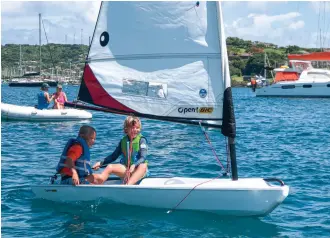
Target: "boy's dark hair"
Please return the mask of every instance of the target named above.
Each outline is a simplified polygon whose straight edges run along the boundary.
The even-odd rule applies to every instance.
[[[96,133],[96,131],[93,127],[86,125],[84,125],[80,127],[79,134],[80,137],[85,138],[93,134],[94,133]]]

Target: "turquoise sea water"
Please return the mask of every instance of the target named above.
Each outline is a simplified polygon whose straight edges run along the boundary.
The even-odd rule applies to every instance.
[[[28,122],[1,122],[1,231],[3,237],[308,237],[330,237],[330,99],[320,99],[256,98],[249,89],[234,88],[233,93],[237,126],[237,136],[236,145],[239,177],[278,177],[290,186],[290,194],[283,204],[266,217],[260,218],[242,218],[226,217],[200,212],[175,211],[169,214],[164,210],[100,203],[78,203],[64,204],[35,199],[29,186],[33,184],[47,183],[54,170],[63,147],[69,138],[76,135],[81,125],[87,123],[95,127],[97,131],[96,143],[91,151],[93,163],[112,152],[122,135],[122,125],[124,117],[100,112],[93,112],[93,120],[83,122],[44,123]],[[143,119],[143,134],[149,139],[149,165],[152,175],[168,176],[206,177],[211,178],[218,176],[220,169],[199,127]],[[35,105],[38,88],[11,88],[2,84],[1,93],[2,102],[20,105]],[[209,135],[222,161],[225,161],[225,145],[224,138],[217,130],[208,130]],[[67,86],[64,88],[70,101],[77,96],[78,86]]]

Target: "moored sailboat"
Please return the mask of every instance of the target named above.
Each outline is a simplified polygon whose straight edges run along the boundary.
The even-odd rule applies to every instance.
[[[19,78],[15,78],[9,81],[9,82],[8,86],[13,87],[41,87],[43,83],[47,83],[50,87],[56,87],[58,84],[58,80],[42,78],[41,69],[42,62],[41,51],[41,23],[42,19],[41,18],[41,14],[39,14],[39,72],[34,72],[26,73]],[[20,49],[20,72],[22,72],[21,65],[21,46]]]
[[[94,105],[87,108],[118,114],[129,114],[152,119],[211,127],[221,129],[221,133],[228,138],[231,178],[195,178],[177,177],[167,178],[161,177],[145,178],[137,185],[123,185],[119,180],[109,180],[103,185],[80,185],[76,186],[52,184],[31,186],[36,197],[57,201],[93,201],[99,199],[105,199],[124,204],[167,209],[194,210],[241,216],[263,216],[275,209],[288,195],[290,188],[278,179],[248,178],[238,178],[235,144],[236,128],[230,81],[228,60],[220,2],[102,2],[78,95],[80,101]],[[72,106],[86,108],[83,104],[71,103]]]

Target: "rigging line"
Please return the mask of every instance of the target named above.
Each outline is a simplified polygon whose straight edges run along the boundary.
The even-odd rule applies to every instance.
[[[326,21],[325,7],[325,5],[326,7],[325,2],[323,2],[323,9],[324,7],[323,12],[323,21],[324,19],[323,24],[323,37],[322,38],[323,40],[322,44],[324,49],[325,47],[324,42],[325,44],[324,40],[325,41],[324,37],[325,35],[325,19]]]
[[[227,175],[226,171],[224,167],[216,154],[214,149],[210,141],[204,128],[202,127],[201,122],[200,120],[199,123],[199,124],[201,128],[204,133],[204,134],[210,145],[214,154],[222,168],[225,172],[224,174],[221,174],[214,178],[200,183],[194,186],[180,202],[175,206],[171,209],[167,211],[167,215],[168,214],[174,211],[187,197],[191,194],[194,189],[203,184],[207,183],[223,176]]]
[[[321,2],[319,2],[319,8],[318,21],[317,34],[317,36],[319,31],[320,27],[320,18],[321,6]],[[320,36],[318,37],[317,38],[316,45],[316,47],[317,49],[318,39],[320,37],[320,39],[321,39],[321,35],[319,35]],[[320,48],[321,48],[321,45],[320,44]],[[321,44],[321,41],[320,42],[320,43]]]
[[[221,177],[223,175],[220,175],[214,178],[200,183],[194,186],[189,192],[176,206],[171,209],[167,211],[168,214],[172,212],[187,198],[195,188],[201,185],[214,180]]]
[[[64,106],[92,110],[99,111],[117,114],[122,115],[133,115],[150,119],[157,120],[167,121],[179,123],[195,125],[199,125],[199,122],[196,120],[209,120],[211,119],[207,118],[191,118],[185,119],[178,117],[154,116],[156,115],[139,113],[135,112],[128,112],[115,109],[105,108],[85,105],[76,103],[66,102]],[[217,125],[209,124],[203,121],[202,125],[205,126],[212,128],[220,128],[223,126],[221,125]],[[216,121],[222,121],[222,119],[213,118],[211,120]]]
[[[124,55],[108,56],[100,58],[91,58],[87,57],[85,63],[103,61],[111,61],[124,60],[145,59],[163,59],[170,58],[168,59],[177,58],[209,58],[220,59],[221,55],[221,53],[159,53],[155,54],[130,54]]]
[[[98,13],[98,14],[95,26],[94,25],[94,29],[91,41],[89,43],[88,52],[85,59],[85,64],[83,68],[83,71],[81,76],[81,80],[79,86],[78,92],[77,95],[76,100],[79,100],[79,94],[81,87],[82,83],[84,80],[84,76],[85,70],[84,70],[87,64],[87,60],[90,53],[91,47],[94,40],[94,38],[97,27],[100,15],[103,3],[103,1],[101,1],[100,6]]]
[[[324,21],[325,22],[323,23],[328,22],[328,24],[326,28],[324,29],[326,29],[325,32],[324,42],[324,46],[326,46],[329,47],[330,47],[330,45],[328,46],[327,45],[327,44],[325,45],[326,41],[328,37],[330,24],[330,18],[327,22],[325,17]],[[330,2],[323,2],[325,3],[323,4],[327,4],[329,3],[329,10],[330,8]],[[328,6],[328,5],[324,5],[324,12],[325,10]],[[330,38],[328,42],[330,43]]]
[[[49,50],[49,52],[51,60],[54,70],[56,70],[56,68],[53,61],[51,51],[49,44],[48,39],[45,28],[43,19],[42,22],[42,23],[46,39],[48,48]]]
[[[226,170],[218,157],[210,141],[205,129],[201,124],[201,121],[199,121],[200,128],[201,128],[211,148],[213,152],[213,153],[217,160],[220,165],[225,172],[226,172]]]
[[[293,44],[294,41],[292,41],[294,34],[293,36],[293,31],[290,31],[290,46],[291,44],[294,45],[294,42]],[[299,15],[299,1],[297,1],[297,7],[296,11]]]

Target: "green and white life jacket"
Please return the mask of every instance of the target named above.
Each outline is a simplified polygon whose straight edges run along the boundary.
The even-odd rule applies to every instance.
[[[143,134],[139,134],[133,139],[132,144],[132,150],[130,158],[130,166],[139,160],[139,158],[140,142],[141,138],[145,138],[141,135]],[[123,158],[121,161],[121,163],[127,166],[128,157],[128,153],[127,153],[130,147],[130,143],[131,143],[128,136],[124,136],[121,140],[121,149],[123,154]]]

